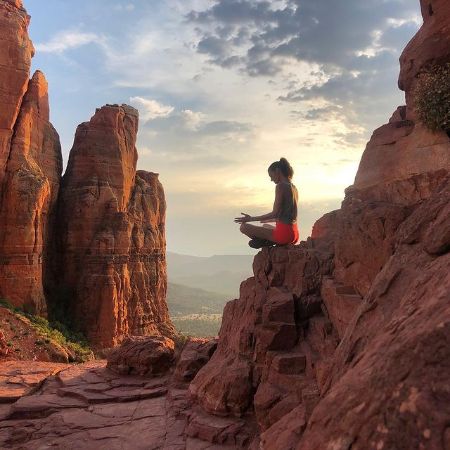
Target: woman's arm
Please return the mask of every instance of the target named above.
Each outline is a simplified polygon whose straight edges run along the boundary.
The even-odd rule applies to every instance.
[[[255,221],[260,221],[272,219],[277,219],[281,211],[282,199],[282,186],[278,183],[275,190],[275,199],[272,212],[263,215],[257,216],[251,216],[244,214],[244,217],[236,218],[235,222],[241,223]]]

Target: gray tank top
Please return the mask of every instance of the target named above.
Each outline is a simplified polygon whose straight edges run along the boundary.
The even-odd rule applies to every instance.
[[[282,182],[283,188],[283,198],[282,203],[281,212],[278,218],[279,221],[286,224],[292,224],[297,222],[297,213],[298,193],[297,188],[290,182]]]

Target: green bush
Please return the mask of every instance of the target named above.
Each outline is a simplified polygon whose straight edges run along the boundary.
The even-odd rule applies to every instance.
[[[426,72],[420,74],[414,94],[415,106],[417,112],[420,120],[430,129],[434,131],[443,130],[448,133],[450,130],[450,63],[443,65],[436,65],[432,67]]]

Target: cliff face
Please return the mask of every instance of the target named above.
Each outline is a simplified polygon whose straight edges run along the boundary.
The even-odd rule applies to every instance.
[[[216,352],[194,379],[189,388],[193,398],[203,409],[214,415],[243,417],[255,414],[261,434],[250,448],[279,449],[318,449],[424,448],[446,448],[450,445],[448,423],[450,412],[448,399],[450,364],[450,308],[448,302],[450,287],[450,140],[445,132],[431,133],[417,121],[414,111],[413,87],[417,76],[431,61],[450,62],[450,45],[433,44],[450,40],[450,8],[446,1],[422,2],[425,23],[401,56],[400,86],[406,90],[407,104],[396,111],[388,124],[375,131],[365,151],[353,186],[348,188],[341,209],[327,214],[314,225],[312,238],[298,246],[264,249],[255,257],[252,277],[241,284],[240,298],[228,303],[225,309]]]
[[[38,70],[29,81],[29,70],[34,50],[27,33],[29,18],[19,2],[1,2],[0,7],[0,62],[2,66],[0,77],[2,108],[0,117],[0,297],[5,298],[17,306],[21,306],[42,315],[46,314],[46,304],[44,290],[48,243],[54,226],[54,213],[62,167],[61,149],[58,135],[49,121],[48,87],[44,76]]]
[[[135,145],[138,126],[138,112],[129,106],[106,106],[98,110],[91,121],[78,126],[66,173],[61,180],[62,160],[59,137],[49,121],[48,87],[44,75],[38,70],[29,81],[31,61],[34,49],[27,32],[30,19],[19,0],[0,0],[0,94],[2,105],[0,113],[0,298],[40,315],[46,315],[50,302],[53,311],[67,311],[73,326],[84,331],[96,347],[112,347],[129,334],[171,334],[173,329],[169,319],[165,299],[167,282],[165,256],[165,202],[163,189],[157,174],[136,170],[137,153]]]
[[[22,2],[9,0],[0,2],[0,62],[2,69],[0,76],[0,80],[2,107],[2,112],[0,116],[0,184],[3,179],[14,127],[23,97],[27,89],[32,56],[35,51],[27,33],[30,18],[22,6]]]
[[[373,186],[387,198],[392,201],[413,202],[423,197],[420,189],[428,189],[421,182],[416,186],[408,180],[414,175],[434,172],[438,168],[448,168],[450,164],[450,153],[448,149],[448,136],[444,131],[437,133],[431,132],[418,121],[414,109],[414,91],[419,74],[434,64],[442,64],[450,61],[450,3],[446,0],[421,0],[421,5],[424,23],[418,32],[405,48],[400,58],[399,88],[405,91],[406,105],[398,108],[394,113],[389,122],[375,131],[362,157],[354,185],[358,189]],[[386,185],[398,180],[406,180],[402,185],[398,185],[396,189],[401,189],[401,198]]]
[[[157,174],[136,170],[137,152],[135,146],[138,123],[138,112],[127,105],[115,106],[100,107],[89,122],[81,124],[77,130],[67,169],[63,179],[58,212],[58,250],[60,254],[58,278],[61,282],[56,292],[66,292],[69,313],[77,327],[81,329],[96,347],[111,347],[118,343],[127,335],[170,333],[171,329],[165,298],[167,281],[165,255],[165,203],[163,189]]]

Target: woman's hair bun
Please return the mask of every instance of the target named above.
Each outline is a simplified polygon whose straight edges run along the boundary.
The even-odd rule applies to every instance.
[[[277,168],[279,168],[283,175],[290,179],[294,176],[294,171],[292,167],[286,158],[282,157],[281,157],[279,161],[275,162],[270,165],[269,170],[274,170]]]

